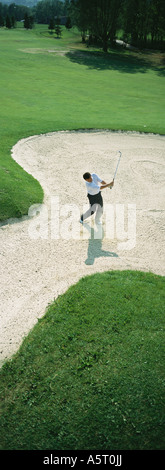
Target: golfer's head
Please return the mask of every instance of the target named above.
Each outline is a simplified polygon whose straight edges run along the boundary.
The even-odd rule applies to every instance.
[[[92,177],[90,173],[89,172],[85,172],[87,173],[84,173],[83,178],[86,180],[84,181],[91,182],[92,182]]]

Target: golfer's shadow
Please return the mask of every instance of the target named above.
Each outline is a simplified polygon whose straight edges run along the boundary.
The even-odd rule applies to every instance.
[[[104,231],[102,226],[98,226],[98,229],[96,230],[86,223],[85,222],[84,226],[90,233],[89,243],[88,246],[87,259],[85,260],[85,264],[88,265],[93,265],[96,258],[103,257],[119,257],[116,253],[108,251],[102,249],[102,243],[104,236]]]

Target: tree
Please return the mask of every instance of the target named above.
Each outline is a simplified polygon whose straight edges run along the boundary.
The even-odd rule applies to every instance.
[[[82,37],[82,41],[85,42],[85,37],[90,27],[90,19],[91,5],[88,0],[71,0],[70,9],[70,13],[72,24],[76,25],[80,31]]]
[[[24,27],[25,29],[29,29],[30,28],[29,17],[27,13],[25,13],[24,20]]]
[[[94,7],[95,2],[93,1],[93,11],[94,13],[95,11],[93,28],[95,32],[101,40],[103,43],[103,48],[104,52],[107,52],[108,47],[108,43],[109,39],[112,45],[114,38],[116,34],[117,26],[117,22],[119,14],[119,11],[121,0],[98,0],[96,3],[96,10]]]
[[[6,28],[11,29],[12,25],[11,22],[9,15],[7,15],[6,18]]]
[[[24,28],[28,29],[32,29],[32,28],[34,21],[34,20],[33,16],[30,16],[26,13],[25,12],[24,19]]]
[[[68,28],[68,30],[72,28],[71,18],[69,17],[67,17],[66,23],[65,26],[67,30]]]
[[[2,17],[0,13],[0,27],[4,26],[4,22],[3,15]]]
[[[151,2],[150,15],[150,28],[152,43],[152,47],[155,41],[159,41],[163,42],[165,35],[165,4],[164,0],[152,0]]]
[[[15,28],[16,26],[16,22],[15,17],[13,14],[11,17],[11,22],[12,28]]]
[[[23,20],[24,18],[25,13],[29,13],[28,14],[29,17],[32,11],[31,9],[25,6],[19,5],[14,4],[16,3],[12,3],[8,5],[0,2],[0,16],[1,20],[0,25],[4,25],[2,24],[1,23],[3,18],[3,21],[6,25],[6,20],[7,14],[9,17],[13,28],[14,26],[15,28],[15,22]],[[4,20],[5,18],[5,22]]]
[[[62,1],[58,0],[41,0],[43,1],[39,1],[35,7],[35,18],[38,23],[47,24],[49,24],[50,19],[58,16],[62,16],[64,12],[64,4]]]
[[[72,15],[74,23],[76,24],[82,33],[82,37],[85,37],[87,30],[89,35],[99,39],[102,43],[103,49],[107,53],[109,40],[112,44],[116,33],[118,19],[122,0],[89,0],[72,0],[71,4],[72,8]]]
[[[51,17],[48,28],[49,29],[51,34],[52,34],[55,26],[55,20],[52,18]]]
[[[62,30],[60,24],[60,20],[58,17],[56,20],[55,29],[55,33],[58,39],[59,38],[60,38],[62,34]]]
[[[127,41],[131,41],[133,45],[140,47],[147,47],[150,43],[149,36],[151,36],[151,42],[152,47],[158,43],[163,45],[163,41],[165,36],[165,4],[164,0],[124,0],[123,15],[123,26],[125,38]]]

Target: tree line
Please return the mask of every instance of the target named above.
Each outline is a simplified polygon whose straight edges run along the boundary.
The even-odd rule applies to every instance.
[[[13,2],[9,5],[0,2],[0,27],[5,26],[8,28],[12,27],[16,27],[16,21],[24,21],[27,29],[32,27],[34,23],[45,24],[49,24],[51,19],[59,18],[65,16],[67,16],[67,12],[69,4],[68,0],[65,0],[65,2],[58,0],[41,0],[34,6],[30,8],[26,6],[22,5],[18,5]]]
[[[122,37],[125,42],[129,42],[133,45],[139,47],[155,47],[164,48],[165,44],[165,0],[80,0],[70,0],[70,14],[72,19],[72,23],[76,25],[81,32],[83,41],[88,36],[88,43],[100,43],[106,53],[111,44],[113,44],[117,33],[117,31],[122,31]]]
[[[27,13],[29,11],[28,7],[20,5],[19,6],[14,3],[10,4],[11,5],[4,4],[0,2],[0,27],[5,26],[8,28],[15,27],[16,25],[16,21],[20,21],[23,20],[25,13]]]
[[[165,0],[67,0],[63,1],[59,0],[41,0],[34,7],[30,8],[13,3],[9,5],[0,3],[0,26],[4,25],[8,27],[9,21],[6,23],[7,16],[11,23],[11,27],[15,26],[16,21],[24,20],[24,27],[32,27],[34,22],[42,24],[48,24],[50,30],[56,18],[66,17],[68,26],[77,26],[81,33],[83,41],[87,41],[88,44],[96,44],[102,47],[105,52],[113,45],[117,34],[126,42],[140,48],[149,48],[149,47],[161,49],[165,49]]]

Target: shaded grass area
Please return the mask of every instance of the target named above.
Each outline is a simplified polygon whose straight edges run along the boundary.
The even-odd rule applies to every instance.
[[[61,296],[48,308],[47,312],[30,333],[13,359],[4,365],[0,372],[1,382],[0,388],[1,406],[1,449],[105,449],[164,449],[164,417],[163,410],[164,390],[163,386],[164,378],[164,278],[153,274],[129,271],[114,271],[85,277]]]
[[[164,134],[164,127],[165,107],[164,103],[163,56],[159,54],[135,54],[125,51],[112,50],[108,55],[82,45],[80,35],[75,28],[69,32],[64,29],[62,39],[57,40],[48,34],[47,26],[38,25],[34,30],[26,31],[21,27],[10,31],[0,27],[1,55],[1,63],[0,86],[1,93],[0,136],[1,140],[0,153],[0,220],[4,220],[9,217],[18,217],[27,213],[30,205],[43,200],[43,192],[38,182],[21,170],[19,166],[11,160],[10,152],[12,147],[19,139],[33,135],[59,130],[85,129],[96,128],[100,129],[129,130],[152,132]],[[65,49],[65,54],[59,55]]]
[[[78,47],[74,50],[72,50],[67,53],[67,57],[74,63],[78,63],[81,65],[85,65],[91,69],[94,69],[99,71],[103,70],[116,71],[123,73],[133,74],[140,73],[144,74],[148,72],[146,71],[152,70],[160,76],[165,76],[165,58],[164,53],[160,52],[152,52],[148,53],[144,51],[145,52],[132,52],[124,50],[119,49],[116,47],[109,52],[111,53],[103,53],[97,50],[88,49],[84,50],[78,48]]]

